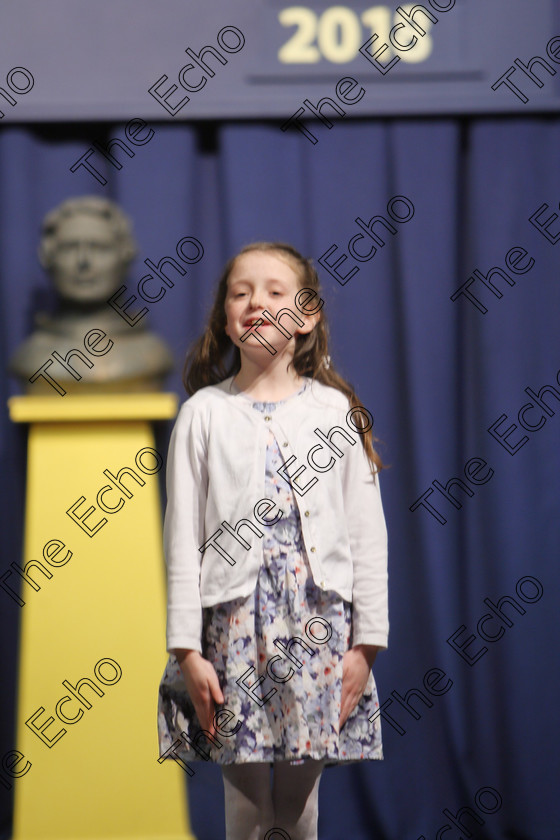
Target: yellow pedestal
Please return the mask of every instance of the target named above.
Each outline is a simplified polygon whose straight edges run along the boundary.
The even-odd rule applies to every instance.
[[[33,766],[15,785],[14,840],[70,840],[120,838],[139,840],[176,840],[193,837],[188,826],[183,772],[175,762],[158,763],[156,716],[158,684],[165,666],[165,587],[158,480],[154,440],[150,420],[175,417],[178,399],[173,394],[132,394],[127,395],[44,397],[13,397],[9,402],[12,421],[30,423],[24,557],[8,581],[25,603],[21,608],[21,643],[16,747]],[[104,470],[116,477],[122,467],[130,468],[144,483],[142,487],[129,473],[119,479],[133,497],[117,489]],[[77,518],[94,509],[82,522],[87,532],[66,513],[82,496],[86,499],[75,511]],[[99,500],[107,507],[120,507],[112,513],[101,510],[97,495],[102,487],[109,487]],[[20,580],[29,561],[39,561],[27,568],[27,578]]]

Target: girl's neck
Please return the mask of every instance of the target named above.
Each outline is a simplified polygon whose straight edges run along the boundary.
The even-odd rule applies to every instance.
[[[291,368],[287,371],[280,368],[272,369],[270,367],[265,370],[249,370],[243,365],[233,381],[235,386],[241,391],[249,395],[257,401],[272,402],[283,400],[299,391],[305,381]]]

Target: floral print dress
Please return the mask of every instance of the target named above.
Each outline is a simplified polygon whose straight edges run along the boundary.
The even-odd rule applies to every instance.
[[[158,722],[160,757],[175,743],[175,754],[186,760],[212,760],[221,764],[325,759],[326,764],[383,758],[379,715],[374,721],[368,720],[379,707],[376,685],[371,671],[364,694],[343,727],[339,732],[343,656],[352,644],[352,605],[333,592],[323,591],[314,584],[302,537],[299,513],[291,486],[276,472],[284,463],[278,443],[270,429],[266,460],[266,494],[284,514],[275,525],[263,526],[263,558],[254,594],[203,609],[202,655],[214,664],[224,696],[223,715],[217,717],[219,728],[213,743],[203,735],[194,741],[201,728],[175,656],[170,655],[159,689]],[[245,394],[255,410],[269,414],[281,403],[255,402]],[[296,399],[311,383],[308,379],[301,390],[287,399]]]

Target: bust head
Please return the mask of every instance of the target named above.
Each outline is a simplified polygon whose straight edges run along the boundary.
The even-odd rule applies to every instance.
[[[131,221],[113,201],[93,196],[85,196],[67,200],[51,211],[44,219],[39,250],[40,263],[51,276],[56,290],[63,299],[80,304],[94,304],[104,302],[124,281],[128,268],[136,253],[136,245],[133,239]]]

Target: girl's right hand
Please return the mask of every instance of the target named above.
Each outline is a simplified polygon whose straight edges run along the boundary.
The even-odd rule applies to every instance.
[[[208,731],[212,736],[217,735],[214,723],[215,703],[224,704],[224,697],[220,687],[217,674],[211,662],[203,658],[197,650],[189,650],[177,650],[175,654],[185,682],[187,690],[195,709],[199,721],[203,729]]]

